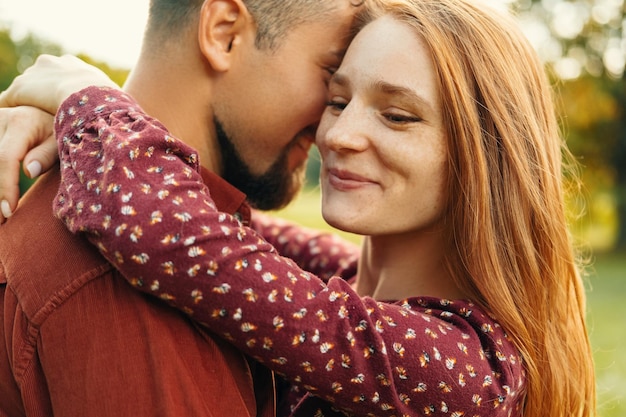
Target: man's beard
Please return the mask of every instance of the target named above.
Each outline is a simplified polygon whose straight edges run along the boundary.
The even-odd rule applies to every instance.
[[[290,147],[287,147],[265,173],[258,175],[252,174],[248,166],[243,160],[217,118],[214,118],[217,137],[221,152],[221,160],[223,168],[222,178],[246,194],[248,201],[252,207],[262,210],[272,210],[279,209],[287,205],[299,191],[303,183],[304,177],[304,166],[300,167],[294,172],[289,172],[288,161],[288,154]],[[250,141],[250,146],[254,146],[254,142]]]

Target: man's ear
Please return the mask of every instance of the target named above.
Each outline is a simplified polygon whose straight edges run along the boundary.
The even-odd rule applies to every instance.
[[[252,23],[252,19],[246,7],[241,0],[206,0],[202,6],[198,31],[198,39],[200,50],[212,68],[216,71],[227,71],[230,67],[232,56],[231,51],[234,45],[240,42],[244,30]]]

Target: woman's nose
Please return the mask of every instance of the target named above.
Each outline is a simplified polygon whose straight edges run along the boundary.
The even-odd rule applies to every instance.
[[[325,147],[336,152],[359,152],[365,150],[368,145],[367,133],[368,119],[367,112],[351,101],[339,114],[324,114],[320,127],[324,127],[318,136],[318,147]]]

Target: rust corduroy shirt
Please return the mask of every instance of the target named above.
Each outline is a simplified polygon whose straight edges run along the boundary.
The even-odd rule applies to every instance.
[[[52,213],[52,202],[59,186],[59,174],[56,170],[37,181],[21,202],[18,211],[0,229],[0,416],[90,416],[146,416],[271,416],[274,411],[271,375],[256,371],[257,387],[261,388],[256,400],[251,372],[246,358],[228,344],[212,337],[182,314],[158,300],[132,289],[83,237],[72,235]],[[205,171],[204,175],[223,208],[234,214],[246,197],[216,176]]]

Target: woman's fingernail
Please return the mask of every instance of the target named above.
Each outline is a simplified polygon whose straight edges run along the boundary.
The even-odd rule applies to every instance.
[[[26,168],[30,176],[30,178],[35,178],[39,176],[42,170],[42,168],[41,164],[37,161],[33,161],[28,164]]]
[[[0,210],[5,218],[9,218],[13,214],[11,210],[9,202],[6,200],[2,200],[0,203]]]

